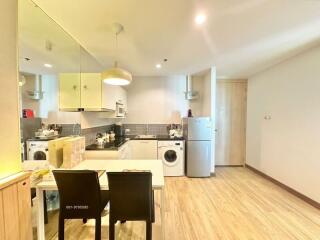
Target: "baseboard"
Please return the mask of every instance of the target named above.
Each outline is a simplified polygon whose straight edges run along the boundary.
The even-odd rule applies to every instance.
[[[266,174],[247,164],[245,164],[245,168],[246,167],[257,174],[267,179],[275,184],[279,186],[290,193],[301,199],[314,207],[318,209],[320,209],[320,203],[310,198],[299,192],[284,184]]]
[[[244,167],[244,165],[215,165],[215,167]]]

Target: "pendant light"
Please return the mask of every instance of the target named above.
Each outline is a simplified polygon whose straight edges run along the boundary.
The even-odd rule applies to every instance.
[[[116,60],[113,68],[103,71],[101,76],[104,83],[112,85],[126,85],[130,84],[132,80],[132,76],[131,73],[123,69],[118,67],[118,64]],[[123,27],[122,25],[118,23],[114,23],[113,26],[113,30],[115,34],[116,42],[116,56],[117,58],[118,46],[118,35],[123,31]]]

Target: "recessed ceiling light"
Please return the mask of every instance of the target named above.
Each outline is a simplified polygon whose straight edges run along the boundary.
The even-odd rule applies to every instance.
[[[200,14],[196,16],[195,19],[196,24],[200,25],[204,23],[206,20],[206,16],[204,14]]]
[[[50,68],[54,67],[50,64],[46,63],[45,62],[44,67]]]
[[[160,64],[156,64],[156,68],[159,69],[163,66]]]

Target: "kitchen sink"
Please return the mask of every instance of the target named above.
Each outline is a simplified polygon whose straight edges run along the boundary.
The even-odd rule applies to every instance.
[[[156,136],[157,135],[138,135],[134,137],[137,139],[144,139],[149,138],[147,139],[151,138],[154,138],[155,140]]]

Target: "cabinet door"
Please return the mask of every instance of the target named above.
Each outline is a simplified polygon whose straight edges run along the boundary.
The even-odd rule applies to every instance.
[[[80,74],[78,73],[64,73],[59,75],[59,93],[60,99],[59,104],[59,108],[63,110],[64,109],[75,109],[80,108],[81,104],[80,99],[81,96],[80,91],[81,91],[80,86]]]
[[[20,239],[27,240],[31,240],[32,238],[32,231],[31,210],[31,204],[30,187],[30,183],[28,178],[24,180],[17,183],[18,197],[19,222],[20,224]]]
[[[20,228],[19,221],[18,200],[17,184],[14,184],[7,187],[2,190],[3,198],[3,209],[4,221],[5,235],[4,239],[7,240],[19,240],[20,238],[20,234],[19,230]]]
[[[119,86],[115,86],[104,83],[102,85],[102,108],[103,108],[116,111],[116,105],[117,97]]]
[[[101,85],[102,87],[101,74],[99,73],[81,73],[81,106],[82,108],[93,109],[100,109],[101,107],[101,90],[102,92]]]
[[[2,190],[0,190],[0,239],[5,239],[4,223],[4,216],[3,203]]]
[[[132,140],[131,142],[130,140],[131,158],[134,159],[157,159],[157,140]]]

